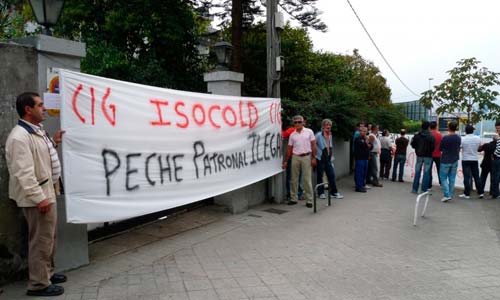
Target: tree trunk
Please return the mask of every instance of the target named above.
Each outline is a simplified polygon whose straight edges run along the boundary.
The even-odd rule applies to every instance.
[[[233,47],[231,67],[231,70],[237,72],[242,72],[242,61],[241,63],[242,55],[241,51],[242,29],[242,21],[243,15],[242,4],[242,0],[232,0],[232,10],[231,14],[232,18],[232,40],[231,42]]]

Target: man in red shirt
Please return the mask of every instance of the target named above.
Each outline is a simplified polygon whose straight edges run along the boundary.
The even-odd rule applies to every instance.
[[[439,175],[440,171],[440,169],[441,151],[439,149],[442,138],[442,134],[437,130],[437,122],[433,120],[430,124],[431,133],[434,137],[435,141],[435,146],[434,150],[432,154],[433,162],[436,165],[439,182],[440,186],[441,184],[441,179]],[[432,187],[432,164],[431,164],[430,184]]]

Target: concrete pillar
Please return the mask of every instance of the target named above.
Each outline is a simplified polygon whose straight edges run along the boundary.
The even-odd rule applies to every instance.
[[[212,94],[224,95],[241,96],[241,85],[244,80],[244,74],[230,71],[213,71],[215,72],[205,73],[204,76],[204,81],[207,82],[207,91]]]
[[[86,56],[85,44],[78,42],[42,35],[38,35],[17,39],[13,41],[19,44],[33,47],[37,52],[36,68],[38,92],[43,96],[43,92],[47,92],[47,77],[49,68],[56,68],[80,71],[80,59]],[[87,228],[86,224],[71,224],[67,223],[65,207],[65,199],[63,194],[58,199],[58,239],[55,266],[58,271],[69,270],[89,263],[88,247]],[[59,116],[49,115],[48,119],[44,122],[44,126],[48,132],[52,135],[60,128],[60,120]],[[58,155],[62,158],[60,147]],[[17,91],[20,93],[24,91]]]
[[[241,213],[247,211],[249,207],[262,203],[268,199],[268,180],[266,179],[244,187],[215,197],[214,198],[215,203],[226,207],[233,214]],[[244,78],[244,74],[230,71],[216,71],[204,74],[204,81],[207,82],[207,89],[209,93],[222,95],[241,96],[241,85]]]

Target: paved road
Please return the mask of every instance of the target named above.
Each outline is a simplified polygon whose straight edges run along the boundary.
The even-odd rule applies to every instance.
[[[344,178],[338,185],[346,198],[334,201],[333,207],[321,207],[317,215],[304,206],[268,205],[259,206],[243,214],[231,216],[205,208],[193,215],[187,214],[186,219],[177,221],[186,224],[199,219],[209,220],[202,226],[174,235],[166,234],[177,222],[154,224],[118,238],[130,245],[130,250],[111,251],[113,240],[102,241],[97,247],[93,245],[94,257],[91,265],[69,272],[65,295],[52,299],[83,300],[96,300],[231,299],[339,299],[343,300],[374,299],[433,299],[471,300],[476,299],[500,299],[500,252],[497,233],[500,229],[498,200],[454,200],[448,203],[440,203],[441,193],[432,196],[426,219],[420,219],[417,228],[411,224],[415,198],[408,183],[384,182],[384,188],[374,188],[365,194],[350,192],[353,178]],[[17,283],[6,287],[1,299],[29,299],[24,295],[24,283]],[[286,210],[282,215],[263,211],[270,208]]]

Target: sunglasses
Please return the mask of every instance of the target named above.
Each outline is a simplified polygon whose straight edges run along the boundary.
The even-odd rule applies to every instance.
[[[301,121],[294,121],[294,124],[300,124],[303,122]]]

